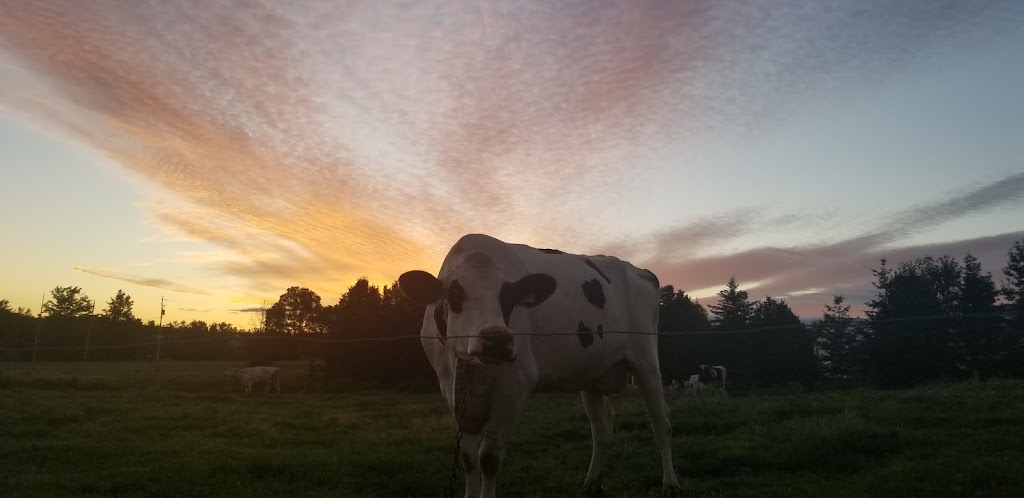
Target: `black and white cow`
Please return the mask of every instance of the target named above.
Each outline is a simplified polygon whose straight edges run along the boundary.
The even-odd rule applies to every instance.
[[[698,376],[698,391],[711,390],[719,392],[720,394],[727,395],[725,387],[727,374],[727,370],[724,366],[718,365],[704,365],[700,365]]]
[[[571,255],[554,250],[507,243],[485,235],[473,234],[462,237],[450,250],[437,277],[423,271],[410,271],[399,277],[400,288],[416,302],[427,305],[421,335],[421,343],[438,377],[441,391],[454,413],[457,358],[466,361],[471,382],[460,423],[464,433],[460,454],[466,474],[465,497],[495,497],[496,481],[505,454],[507,438],[520,416],[527,396],[537,387],[580,391],[592,429],[593,453],[585,483],[585,494],[602,495],[601,475],[613,433],[614,412],[607,394],[624,391],[631,374],[635,376],[647,407],[661,459],[664,495],[677,496],[681,492],[671,457],[671,428],[663,395],[657,350],[659,284],[655,274],[613,257]],[[610,333],[619,331],[640,332],[645,334]]]

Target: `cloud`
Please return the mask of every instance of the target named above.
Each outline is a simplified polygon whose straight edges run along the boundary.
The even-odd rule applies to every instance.
[[[208,309],[200,309],[188,307],[185,307],[181,308],[177,308],[178,311],[187,312],[207,313],[212,311],[214,310]]]
[[[986,211],[1007,204],[1015,204],[1024,199],[1024,173],[1018,173],[952,196],[945,200],[915,206],[893,216],[885,226],[871,237],[878,241],[891,240],[955,219],[972,214]]]
[[[253,308],[248,308],[229,310],[233,313],[263,313],[268,309],[261,307],[251,307]]]
[[[785,119],[794,105],[882,78],[936,45],[1009,28],[1020,2],[840,2],[793,2],[760,7],[718,2],[446,2],[440,5],[371,3],[340,8],[333,2],[310,2],[298,7],[266,0],[231,4],[202,2],[24,1],[0,0],[0,106],[15,109],[99,150],[165,193],[148,205],[157,220],[187,236],[232,251],[236,257],[204,262],[203,271],[244,278],[252,289],[280,289],[298,282],[320,290],[338,289],[362,275],[387,283],[407,268],[436,268],[450,244],[469,231],[555,246],[599,246],[604,231],[580,222],[581,214],[605,210],[637,176],[632,158],[723,130],[750,130]],[[659,257],[688,244],[713,247],[757,226],[784,225],[740,212],[655,234],[648,240]],[[807,251],[798,248],[754,249],[738,268],[724,255],[703,260],[715,271],[794,267]],[[170,282],[145,277],[100,275],[163,288]],[[914,212],[893,221],[900,232],[913,230]],[[932,218],[965,206],[935,207]]]
[[[73,270],[83,273],[104,278],[109,278],[147,287],[162,289],[170,291],[201,295],[210,295],[208,291],[183,285],[164,279],[144,276],[126,273],[111,269],[89,268],[75,266]]]
[[[677,252],[658,246],[662,251],[646,263],[663,282],[675,284],[678,288],[696,290],[723,284],[732,275],[742,282],[758,282],[758,294],[789,296],[790,305],[804,313],[820,313],[820,304],[834,293],[846,293],[860,297],[875,295],[871,289],[871,269],[877,268],[880,259],[885,257],[895,262],[923,256],[947,254],[959,258],[968,252],[979,258],[985,267],[997,274],[1005,263],[1006,252],[1014,241],[1024,239],[1024,230],[971,239],[924,245],[900,246],[899,242],[914,234],[948,221],[1002,207],[1017,208],[1024,200],[1024,174],[1014,174],[954,195],[942,200],[913,207],[888,218],[877,228],[857,236],[831,243],[788,247],[758,247],[729,254],[692,258],[681,261],[676,260]],[[729,233],[738,228],[735,218],[727,217],[715,223],[705,219],[681,228],[673,233]],[[697,238],[698,242],[713,243],[715,238]],[[850,300],[856,305],[865,302]]]

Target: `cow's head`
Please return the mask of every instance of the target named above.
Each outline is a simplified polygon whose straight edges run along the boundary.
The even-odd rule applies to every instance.
[[[237,375],[238,370],[237,368],[224,372],[224,376],[227,378],[235,378]]]
[[[549,275],[539,273],[529,274],[513,281],[507,280],[489,259],[483,256],[458,266],[439,279],[429,273],[417,270],[404,273],[398,280],[402,291],[417,303],[429,306],[425,319],[434,323],[425,323],[423,327],[435,327],[439,338],[457,355],[490,364],[514,361],[516,356],[515,339],[509,326],[514,308],[538,306],[551,296],[556,287],[556,280]]]

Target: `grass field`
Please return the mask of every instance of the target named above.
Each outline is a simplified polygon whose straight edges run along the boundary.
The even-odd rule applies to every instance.
[[[225,384],[221,372],[238,365],[211,362],[165,363],[159,373],[145,363],[0,363],[0,496],[352,496],[361,497],[442,496],[452,459],[453,425],[437,392],[353,390],[325,394],[307,386],[304,364],[283,364],[282,394],[242,396],[238,386]],[[994,381],[941,385],[906,391],[861,390],[826,392],[749,393],[724,399],[696,399],[677,392],[668,393],[674,429],[674,456],[686,494],[694,496],[918,496],[1024,496],[1024,381]],[[578,496],[589,459],[589,429],[577,394],[535,394],[514,441],[499,485],[502,496]],[[658,496],[661,475],[645,413],[637,394],[614,396],[617,413],[615,446],[604,485],[610,496]]]

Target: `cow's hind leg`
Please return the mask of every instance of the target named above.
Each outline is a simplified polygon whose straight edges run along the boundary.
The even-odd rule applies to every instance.
[[[663,473],[663,496],[668,497],[682,496],[677,477],[672,463],[671,446],[672,429],[668,414],[668,409],[665,403],[663,389],[658,368],[642,367],[637,369],[636,373],[639,386],[645,401],[649,417],[651,421],[656,442],[660,453]]]
[[[608,397],[604,394],[581,391],[585,411],[590,421],[593,447],[592,452],[592,457],[584,485],[584,496],[591,497],[601,497],[605,496],[601,482],[601,474],[608,455],[614,428],[614,411]]]

